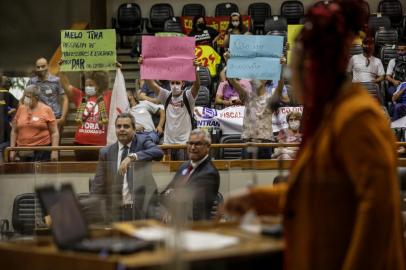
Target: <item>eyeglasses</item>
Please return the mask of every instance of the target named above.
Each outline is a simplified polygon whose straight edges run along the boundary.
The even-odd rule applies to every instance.
[[[188,141],[187,143],[189,146],[193,146],[193,145],[197,147],[198,147],[208,144],[205,142],[192,142]]]
[[[171,81],[170,83],[171,85],[175,85],[176,84],[177,85],[181,85],[183,83],[179,81]]]

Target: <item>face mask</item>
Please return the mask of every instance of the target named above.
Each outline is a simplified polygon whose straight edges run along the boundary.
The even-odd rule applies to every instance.
[[[96,90],[94,86],[86,86],[85,88],[85,92],[87,96],[92,96],[96,95]]]
[[[181,85],[171,85],[171,90],[174,96],[179,96],[182,92],[182,90]]]
[[[239,25],[239,21],[232,21],[233,28],[234,27],[238,27]]]
[[[298,130],[300,126],[300,121],[292,121],[288,123],[290,124],[289,125],[292,130]]]
[[[205,23],[198,23],[197,26],[199,29],[203,29],[205,27]]]
[[[28,97],[24,97],[24,98],[23,102],[25,106],[30,106],[32,101],[32,99]]]

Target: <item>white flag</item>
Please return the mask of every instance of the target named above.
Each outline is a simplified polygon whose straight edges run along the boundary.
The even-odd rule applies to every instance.
[[[115,130],[115,122],[117,115],[123,112],[127,112],[129,109],[129,102],[127,96],[124,77],[119,67],[116,72],[116,75],[112,93],[109,115],[108,129],[107,140],[107,144],[111,144],[117,141]]]

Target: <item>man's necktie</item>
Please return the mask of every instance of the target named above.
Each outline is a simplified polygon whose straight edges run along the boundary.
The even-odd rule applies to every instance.
[[[122,152],[121,158],[121,162],[127,157],[129,149],[127,145],[126,145],[121,149],[123,149]]]
[[[188,181],[191,173],[193,169],[193,167],[191,163],[189,163],[188,167],[183,170],[182,175],[181,181],[179,182],[179,186],[184,186]]]

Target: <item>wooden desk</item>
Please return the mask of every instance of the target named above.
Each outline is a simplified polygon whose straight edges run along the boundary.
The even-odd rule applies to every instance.
[[[20,241],[14,242],[0,242],[0,264],[2,269],[15,269],[46,270],[63,269],[70,270],[93,269],[97,270],[130,269],[175,269],[174,258],[177,256],[171,251],[163,247],[158,247],[153,251],[146,251],[128,255],[114,255],[102,257],[98,255],[86,253],[82,253],[70,251],[59,251],[52,243],[50,237],[38,237],[33,240]],[[249,234],[241,231],[234,225],[216,225],[218,226],[200,227],[200,229],[205,231],[216,232],[239,237],[240,243],[237,245],[218,250],[199,252],[183,252],[179,255],[187,269],[256,269],[264,267],[268,269],[282,269],[282,251],[284,246],[283,241],[284,240]]]

